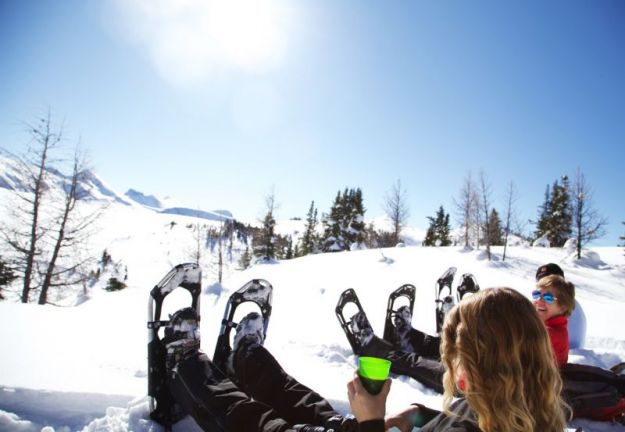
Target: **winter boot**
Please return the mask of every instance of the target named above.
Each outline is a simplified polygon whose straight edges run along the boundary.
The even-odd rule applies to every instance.
[[[166,359],[166,367],[169,372],[182,360],[198,352],[200,345],[199,317],[193,308],[189,307],[178,310],[170,318],[169,323],[165,326],[163,342],[167,350]]]
[[[412,315],[409,306],[401,306],[394,315],[393,322],[394,325],[393,330],[393,339],[395,348],[407,352],[413,352],[414,350],[410,342],[410,332],[412,329]]]
[[[244,344],[253,344],[253,343],[261,345],[264,343],[264,325],[262,316],[256,312],[251,312],[239,322],[237,326],[232,349],[228,357],[226,364],[226,371],[230,377],[235,377],[234,361],[238,349]]]
[[[351,319],[351,329],[358,343],[358,348],[355,354],[359,356],[371,356],[385,358],[393,348],[392,344],[376,336],[366,316],[363,312],[357,312]]]

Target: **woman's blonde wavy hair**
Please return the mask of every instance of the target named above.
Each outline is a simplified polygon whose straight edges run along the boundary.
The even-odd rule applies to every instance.
[[[557,368],[548,335],[531,302],[516,291],[509,288],[491,288],[479,292],[465,299],[449,313],[445,320],[442,336],[441,355],[447,370],[444,376],[444,410],[450,415],[450,405],[457,390],[453,372],[461,366],[466,378],[465,398],[477,416],[480,429],[485,432],[541,431],[550,432],[563,432],[570,411],[560,397],[562,382]]]

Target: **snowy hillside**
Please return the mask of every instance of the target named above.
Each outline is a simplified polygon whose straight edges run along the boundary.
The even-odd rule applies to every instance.
[[[536,267],[544,262],[558,262],[577,287],[577,295],[588,317],[588,336],[585,348],[571,351],[571,361],[606,366],[625,360],[625,261],[621,248],[597,248],[601,261],[574,263],[560,249],[511,248],[506,262],[485,260],[483,251],[466,252],[454,247],[444,248],[405,247],[399,248],[316,255],[268,265],[257,265],[246,271],[233,273],[220,290],[212,289],[201,297],[203,349],[212,354],[226,299],[230,293],[252,278],[264,278],[274,285],[274,305],[266,345],[289,372],[327,397],[342,412],[348,412],[345,385],[355,368],[355,359],[334,315],[334,307],[342,290],[351,287],[356,289],[376,331],[381,333],[387,294],[402,283],[412,283],[418,288],[413,325],[430,332],[434,327],[434,282],[448,266],[457,266],[459,273],[472,272],[482,287],[508,285],[529,296]],[[87,302],[71,309],[0,302],[0,337],[5,347],[0,363],[0,430],[34,431],[48,425],[57,430],[140,431],[161,430],[147,418],[146,386],[146,314],[149,289],[175,264],[183,260],[184,254],[173,234],[149,232],[146,228],[147,212],[133,222],[125,217],[123,226],[128,233],[111,244],[111,252],[135,269],[128,289],[112,293],[96,290]],[[441,397],[414,381],[400,377],[395,380],[389,400],[389,410],[397,410],[414,401],[440,408]],[[165,306],[170,313],[186,303],[186,292],[173,292]],[[578,421],[588,430],[625,430],[622,426]],[[188,418],[176,427],[176,431],[198,430]]]
[[[108,204],[89,243],[89,252],[98,259],[106,249],[115,267],[123,271],[128,288],[115,292],[104,291],[104,279],[89,286],[74,307],[25,305],[15,302],[17,292],[5,293],[10,300],[0,302],[0,338],[4,346],[0,360],[0,431],[42,431],[161,431],[160,426],[149,420],[147,400],[146,325],[149,290],[175,265],[194,260],[198,244],[197,230],[220,226],[219,220],[164,213],[116,194],[94,175],[84,187],[94,198],[86,203],[86,214],[104,202]],[[494,248],[494,261],[487,261],[484,250],[468,251],[458,247],[420,248],[420,231],[411,229],[405,247],[314,255],[270,264],[258,264],[245,271],[238,271],[238,257],[245,245],[236,239],[231,256],[226,255],[223,284],[217,284],[215,242],[202,240],[202,348],[212,356],[227,297],[252,278],[264,278],[274,285],[273,310],[266,344],[287,371],[328,398],[340,412],[349,412],[345,387],[357,364],[333,310],[342,290],[355,287],[377,333],[381,334],[388,293],[404,283],[415,284],[417,292],[413,326],[429,332],[434,332],[434,282],[450,266],[458,267],[458,275],[472,272],[482,287],[508,285],[529,296],[537,266],[551,261],[560,264],[575,287],[588,321],[586,346],[571,351],[570,361],[608,367],[625,359],[625,259],[622,248],[597,248],[585,252],[583,260],[575,261],[567,249],[536,248],[521,245],[508,248],[506,261],[501,261],[502,248]],[[414,401],[440,409],[441,396],[406,377],[396,377],[387,407],[393,412]],[[20,189],[20,171],[4,158],[0,160],[0,201],[9,207],[15,202],[15,191]],[[179,289],[166,299],[166,314],[188,305],[188,293]],[[297,236],[303,229],[303,220],[279,221],[276,232]],[[577,420],[588,431],[625,430],[623,426]],[[176,425],[176,432],[197,431],[197,426],[188,418]],[[227,218],[233,215],[224,211],[212,213]],[[55,184],[62,184],[63,176],[57,174]],[[136,191],[135,197],[150,198]]]

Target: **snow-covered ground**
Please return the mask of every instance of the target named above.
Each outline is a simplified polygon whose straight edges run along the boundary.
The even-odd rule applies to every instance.
[[[346,385],[357,364],[333,311],[341,291],[355,287],[376,332],[381,334],[388,294],[401,284],[410,283],[418,287],[413,325],[431,333],[434,329],[434,282],[450,265],[458,268],[457,282],[461,273],[473,273],[481,287],[510,286],[529,296],[537,266],[549,262],[557,262],[577,288],[577,298],[583,306],[587,319],[587,338],[584,348],[571,351],[570,361],[608,367],[625,359],[625,261],[622,248],[595,248],[598,255],[581,261],[573,261],[563,249],[509,247],[505,263],[501,259],[502,249],[495,248],[494,260],[489,262],[482,251],[465,251],[459,247],[431,248],[409,247],[321,254],[270,264],[256,265],[243,272],[232,272],[220,288],[205,289],[201,298],[203,350],[212,355],[226,301],[231,292],[253,278],[267,279],[274,286],[273,309],[266,345],[288,372],[326,397],[340,412],[348,412]],[[149,290],[176,264],[185,260],[180,239],[161,229],[149,231],[149,225],[160,226],[171,217],[146,212],[141,222],[118,215],[120,234],[106,246],[114,258],[123,260],[130,268],[129,287],[119,292],[91,291],[89,299],[76,307],[39,306],[0,301],[0,336],[3,346],[0,362],[0,431],[161,431],[161,427],[148,418],[146,365],[147,307]],[[388,410],[393,412],[415,401],[440,409],[441,396],[407,377],[396,377],[388,402]],[[168,297],[165,310],[170,313],[188,304],[187,291],[177,290]],[[625,430],[624,426],[578,420],[572,423],[589,431]],[[195,431],[199,428],[188,418],[175,425],[174,431]]]

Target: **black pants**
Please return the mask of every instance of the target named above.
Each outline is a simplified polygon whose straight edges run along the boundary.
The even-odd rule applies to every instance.
[[[168,383],[173,396],[187,414],[192,416],[203,430],[209,432],[251,432],[255,431],[272,432],[290,431],[293,424],[306,423],[322,426],[331,417],[338,414],[325,399],[287,374],[272,355],[263,346],[256,344],[244,344],[238,349],[234,364],[235,376],[231,379],[215,366],[204,353],[199,352],[180,362],[177,367],[168,378]]]

